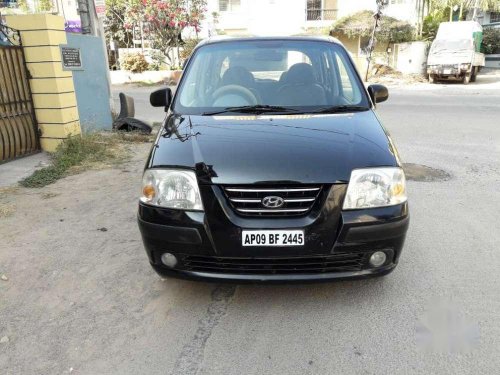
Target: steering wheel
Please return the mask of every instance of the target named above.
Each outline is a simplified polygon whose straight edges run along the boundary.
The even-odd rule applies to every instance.
[[[241,97],[247,101],[249,105],[255,105],[259,103],[255,95],[248,89],[242,86],[236,85],[227,85],[221,87],[214,91],[212,95],[214,104],[221,96],[227,95],[236,95]]]

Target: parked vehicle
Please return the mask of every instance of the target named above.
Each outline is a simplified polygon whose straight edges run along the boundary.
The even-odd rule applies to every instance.
[[[341,279],[386,275],[395,268],[401,253],[409,221],[409,216],[404,174],[396,148],[374,112],[375,104],[387,100],[388,92],[384,86],[373,84],[366,89],[345,48],[333,38],[306,37],[213,39],[198,44],[186,67],[175,95],[167,88],[151,93],[152,106],[166,107],[166,118],[153,146],[145,168],[138,214],[138,222],[150,263],[160,275],[216,281],[259,281],[272,282]]]
[[[482,39],[482,26],[478,23],[474,21],[460,21],[458,22],[445,22],[440,24],[437,35],[431,46],[428,57],[427,66],[427,72],[431,83],[441,80],[461,80],[465,84],[475,81],[477,74],[485,64],[485,55],[480,50]]]

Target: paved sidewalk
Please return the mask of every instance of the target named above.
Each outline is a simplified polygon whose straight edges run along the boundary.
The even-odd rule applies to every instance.
[[[24,178],[29,176],[36,170],[44,167],[50,164],[50,155],[44,152],[41,152],[36,154],[20,158],[6,163],[0,164],[0,188],[11,186],[16,184]]]

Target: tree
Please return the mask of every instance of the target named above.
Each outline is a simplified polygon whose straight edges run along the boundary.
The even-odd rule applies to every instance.
[[[500,0],[417,0],[422,6],[422,8],[427,8],[427,14],[435,17],[437,13],[441,13],[447,17],[446,21],[452,21],[454,12],[458,12],[458,20],[464,20],[468,12],[472,12],[472,18],[475,18],[478,10],[485,11],[500,11]],[[421,14],[422,19],[426,19],[423,11]]]
[[[448,21],[448,13],[443,9],[436,9],[431,12],[423,19],[421,37],[425,40],[432,40],[436,37],[437,31],[441,22],[445,22]]]
[[[137,0],[106,0],[106,16],[104,22],[105,35],[107,42],[112,40],[118,42],[119,47],[129,47],[132,45],[133,37],[131,32],[123,26],[126,22],[126,17],[127,9],[137,3]]]
[[[437,33],[440,23],[454,20],[452,15],[458,13],[458,20],[465,20],[468,13],[472,12],[472,18],[473,20],[478,10],[487,11],[500,11],[500,0],[418,0],[423,1],[427,4],[428,10],[427,15],[423,18],[421,35],[424,40],[433,40]]]
[[[481,47],[483,52],[487,54],[491,54],[500,53],[500,28],[488,27],[483,30],[483,38]]]
[[[177,56],[179,56],[179,47],[183,43],[181,37],[182,31],[188,27],[194,28],[197,34],[200,30],[200,25],[206,10],[206,0],[140,0],[128,6],[125,15],[125,21],[124,25],[125,29],[131,31],[135,26],[140,25],[144,33],[144,37],[149,40],[152,48],[161,50],[171,65],[180,65],[180,61],[176,61],[172,56],[171,52],[175,47],[177,50]]]
[[[53,7],[53,3],[52,0],[39,0],[38,5],[38,11],[42,12],[46,12],[51,11]]]
[[[350,38],[362,37],[360,38],[370,37],[373,30],[373,12],[366,10],[342,18],[335,22],[331,31],[332,35],[343,34]],[[400,43],[413,40],[415,32],[414,27],[407,22],[399,20],[395,18],[387,16],[383,16],[380,20],[379,26],[376,32],[376,37],[377,41],[392,43]]]
[[[27,0],[18,0],[17,4],[18,4],[19,9],[21,9],[24,13],[28,13],[30,9],[27,3]]]

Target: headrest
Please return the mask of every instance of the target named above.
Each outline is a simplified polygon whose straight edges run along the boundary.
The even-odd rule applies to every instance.
[[[297,63],[290,67],[283,80],[288,84],[312,84],[316,82],[314,75],[312,65],[305,63]]]
[[[236,67],[231,67],[227,69],[224,73],[222,77],[222,84],[225,85],[253,86],[255,82],[254,75],[246,69],[240,66],[234,66]]]

